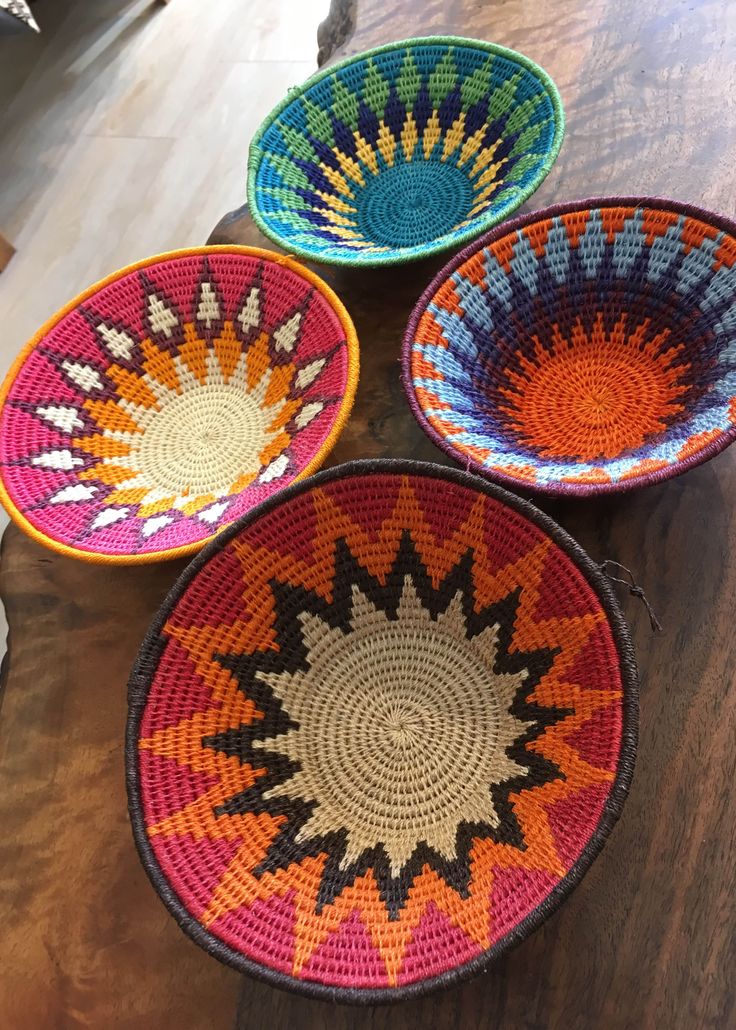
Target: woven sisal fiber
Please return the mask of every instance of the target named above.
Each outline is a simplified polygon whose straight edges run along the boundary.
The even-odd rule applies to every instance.
[[[9,373],[1,391],[0,498],[18,525],[39,541],[66,554],[96,562],[145,562],[191,554],[223,527],[284,486],[317,468],[333,445],[350,411],[358,376],[357,340],[350,318],[335,294],[314,274],[291,260],[253,248],[209,247],[160,255],[125,268],[87,290],[54,316],[27,345]]]
[[[129,801],[136,842],[154,886],[187,933],[219,959],[272,983],[315,996],[366,1003],[397,1000],[469,977],[534,930],[574,887],[598,852],[619,813],[630,782],[636,742],[637,680],[631,645],[618,607],[599,570],[567,535],[531,505],[463,472],[399,460],[341,465],[283,491],[219,536],[189,567],[164,603],[141,649],[130,681],[127,756]]]
[[[514,487],[556,494],[584,495],[625,490],[672,477],[722,451],[736,436],[736,225],[728,219],[674,201],[645,198],[605,198],[561,205],[520,217],[472,244],[440,272],[415,307],[404,339],[403,380],[414,414],[431,439],[467,468]]]
[[[546,73],[525,56],[489,43],[454,37],[429,37],[393,43],[347,59],[315,75],[288,96],[268,117],[251,143],[248,174],[248,206],[261,230],[289,251],[312,260],[338,264],[384,265],[419,259],[455,247],[507,217],[539,186],[554,162],[562,142],[564,119],[558,91]]]

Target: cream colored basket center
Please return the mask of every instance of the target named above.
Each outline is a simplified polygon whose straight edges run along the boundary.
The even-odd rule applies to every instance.
[[[261,673],[298,726],[279,739],[279,749],[301,767],[288,781],[271,789],[268,795],[307,799],[316,802],[311,816],[299,833],[301,839],[346,828],[348,840],[343,867],[380,842],[384,846],[395,876],[422,841],[449,859],[454,857],[460,822],[499,824],[490,787],[526,772],[509,757],[507,750],[525,731],[527,725],[510,712],[516,694],[527,672],[501,673],[493,671],[498,642],[498,626],[468,637],[459,594],[435,622],[420,600],[410,579],[405,582],[397,620],[390,619],[355,587],[349,635],[312,614],[300,614],[309,667],[294,673]],[[274,748],[273,740],[253,743],[255,747]]]
[[[218,384],[198,387],[172,399],[147,425],[137,450],[138,467],[151,483],[160,489],[174,493],[204,494],[224,489],[244,475],[257,473],[262,465],[261,454],[273,435],[268,429],[274,418],[274,408],[264,408],[259,398],[245,392],[237,386]]]

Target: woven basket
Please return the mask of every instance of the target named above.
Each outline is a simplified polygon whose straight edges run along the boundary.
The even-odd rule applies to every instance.
[[[429,37],[394,43],[349,58],[315,75],[288,96],[266,119],[251,144],[248,174],[248,201],[252,215],[263,232],[289,251],[315,261],[351,265],[383,265],[419,259],[457,246],[505,218],[531,195],[548,173],[561,146],[564,120],[558,90],[545,72],[525,56],[486,42],[452,37]]]
[[[181,577],[150,628],[130,680],[127,758],[129,801],[136,843],[155,888],[187,933],[219,959],[281,987],[336,1001],[369,1003],[399,1000],[470,976],[533,931],[575,886],[597,854],[619,813],[630,781],[636,742],[636,672],[627,630],[606,581],[577,544],[532,505],[463,472],[409,462],[379,461],[337,466],[285,491],[221,534]]]
[[[736,224],[724,218],[674,201],[645,198],[608,198],[565,204],[523,216],[480,239],[451,261],[437,276],[417,304],[405,334],[403,356],[404,385],[417,420],[433,441],[466,467],[505,484],[552,494],[586,495],[627,490],[674,476],[722,451],[736,436]]]
[[[357,341],[350,318],[334,293],[312,272],[271,252],[239,247],[208,247],[159,255],[123,269],[85,291],[52,318],[23,349],[1,390],[0,499],[16,522],[35,539],[62,553],[100,563],[139,563],[191,554],[223,527],[280,488],[318,468],[333,445],[351,409],[358,373]]]

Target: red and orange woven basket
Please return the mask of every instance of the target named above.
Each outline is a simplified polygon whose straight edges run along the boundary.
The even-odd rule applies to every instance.
[[[187,933],[215,956],[241,970],[308,995],[367,1004],[407,998],[468,977],[532,932],[579,882],[617,819],[631,779],[637,732],[637,677],[631,644],[621,613],[601,572],[567,534],[530,504],[461,472],[399,460],[341,465],[291,487],[221,534],[183,573],[148,632],[130,681],[127,764],[130,809],[137,846],[155,888]]]

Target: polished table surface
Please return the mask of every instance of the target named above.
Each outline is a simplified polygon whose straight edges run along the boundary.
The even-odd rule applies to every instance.
[[[617,499],[538,503],[568,529],[597,560],[613,558],[635,569],[665,627],[655,637],[643,606],[622,597],[634,638],[642,679],[640,751],[632,793],[609,843],[579,888],[541,930],[479,978],[443,994],[393,1007],[358,1010],[303,1000],[238,976],[190,943],[167,914],[140,869],[127,822],[122,755],[127,673],[147,623],[182,565],[173,564],[128,569],[92,567],[48,553],[12,528],[4,535],[0,584],[11,628],[0,725],[0,889],[2,893],[0,1025],[11,1027],[240,1027],[244,1030],[353,1030],[415,1027],[526,1030],[689,1030],[735,1027],[736,867],[733,857],[736,816],[736,669],[732,613],[736,589],[736,448],[680,478]],[[734,214],[736,151],[736,6],[729,0],[607,0],[403,0],[336,0],[319,36],[320,56],[328,61],[380,43],[419,34],[451,33],[488,39],[525,52],[548,70],[560,88],[567,115],[567,137],[554,170],[526,207],[600,194],[665,195]],[[341,296],[355,321],[362,348],[361,379],[353,417],[330,459],[333,463],[360,456],[404,456],[445,461],[416,428],[398,382],[398,357],[402,331],[414,301],[441,261],[390,270],[320,269]],[[223,218],[210,241],[265,245],[243,208]]]

